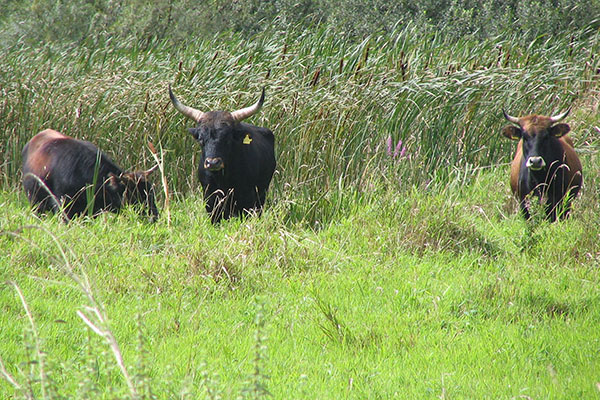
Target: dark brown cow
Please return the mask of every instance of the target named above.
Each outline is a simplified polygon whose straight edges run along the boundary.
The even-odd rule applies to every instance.
[[[503,129],[503,135],[514,140],[519,140],[516,153],[511,165],[511,174],[510,181],[512,191],[520,203],[521,212],[526,219],[530,218],[526,196],[532,192],[540,199],[546,197],[546,215],[551,221],[568,216],[572,199],[576,197],[582,185],[582,167],[579,159],[574,149],[572,139],[566,135],[570,130],[569,124],[557,123],[568,115],[570,109],[565,112],[556,116],[548,117],[534,114],[519,118],[511,116],[504,112],[505,119],[519,126],[508,126]]]
[[[175,97],[169,85],[169,95],[175,109],[196,123],[196,127],[188,129],[190,133],[202,147],[202,154],[198,172],[199,179],[203,189],[206,210],[211,216],[211,221],[216,224],[222,219],[256,213],[260,214],[264,206],[267,192],[276,167],[274,144],[275,139],[271,130],[246,123],[242,121],[257,113],[262,107],[265,96],[264,88],[260,98],[254,105],[233,112],[221,111],[201,111],[183,104]]]
[[[96,214],[102,210],[117,211],[126,203],[144,205],[154,221],[159,215],[155,204],[153,185],[145,179],[155,168],[141,172],[124,172],[92,143],[72,138],[50,129],[37,133],[25,146],[22,153],[23,161],[23,185],[30,202],[39,213],[64,211],[64,216],[69,219],[76,215],[87,213]]]

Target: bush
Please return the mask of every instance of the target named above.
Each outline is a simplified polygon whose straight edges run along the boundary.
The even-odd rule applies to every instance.
[[[31,3],[2,0],[0,4],[5,13],[0,23],[0,38],[6,46],[22,41],[33,46],[46,41],[73,42],[111,38],[121,39],[132,38],[147,44],[157,40],[168,39],[175,42],[202,37],[209,37],[226,32],[239,32],[247,38],[260,32],[274,28],[286,30],[296,26],[303,30],[310,26],[318,25],[357,42],[370,35],[393,32],[397,26],[414,24],[458,38],[467,35],[475,35],[480,39],[501,34],[506,30],[518,33],[527,41],[543,34],[552,34],[599,25],[600,0],[533,0],[504,2],[497,0],[455,0],[433,1],[402,0],[395,2],[376,0],[368,2],[357,0],[303,0],[299,1],[283,0],[240,0],[235,2],[216,0],[198,6],[198,2],[190,0],[156,0],[150,8],[147,2],[139,0],[124,2],[109,0],[88,1],[84,0],[64,1],[36,0]]]

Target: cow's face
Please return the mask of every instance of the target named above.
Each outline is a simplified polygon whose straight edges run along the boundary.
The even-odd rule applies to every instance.
[[[561,117],[548,117],[536,115],[530,115],[525,117],[509,119],[512,123],[516,123],[520,126],[508,126],[503,129],[503,135],[514,140],[522,140],[522,147],[523,157],[526,167],[531,171],[543,171],[562,156],[562,148],[558,142],[558,138],[562,137],[570,131],[569,125],[564,123],[555,124],[558,119],[564,118],[566,114]]]
[[[178,111],[198,124],[196,127],[189,130],[193,137],[198,140],[203,149],[203,158],[201,167],[209,171],[220,171],[227,167],[233,147],[239,142],[243,140],[241,132],[238,128],[239,122],[251,116],[260,110],[263,104],[265,96],[265,89],[263,88],[260,99],[254,105],[231,112],[223,111],[215,111],[203,112],[197,109],[182,104],[176,97],[169,86],[169,95],[173,105]]]
[[[229,163],[233,146],[242,140],[239,133],[238,122],[234,120],[229,112],[221,111],[211,111],[203,114],[196,128],[189,129],[190,133],[199,143],[203,148],[203,159],[201,162],[204,169],[210,171],[219,171],[225,168]]]
[[[154,222],[158,217],[159,213],[155,201],[155,195],[153,185],[147,178],[155,169],[156,167],[147,171],[131,172],[125,172],[118,176],[111,174],[110,181],[110,186],[120,194],[122,199],[122,204],[141,204]]]

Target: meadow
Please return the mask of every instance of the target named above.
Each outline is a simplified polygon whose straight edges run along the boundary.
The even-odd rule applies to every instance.
[[[167,40],[147,44],[115,38],[67,45],[21,43],[0,49],[0,206],[0,326],[0,398],[30,399],[197,398],[594,398],[600,391],[600,311],[599,136],[600,116],[600,32],[591,28],[526,40],[510,32],[480,40],[456,39],[408,23],[385,35],[373,35],[355,43],[325,29],[266,31],[249,38],[230,32],[176,46]],[[124,168],[148,168],[156,162],[147,143],[152,142],[163,171],[155,180],[162,214],[158,222],[150,225],[133,210],[63,223],[56,217],[34,216],[20,187],[20,151],[34,133],[49,127],[96,143]],[[255,102],[263,86],[267,88],[266,106],[248,122],[268,127],[275,133],[278,164],[264,216],[211,225],[204,210],[195,173],[200,152],[185,129],[191,125],[171,107],[166,90],[169,82],[182,102],[201,109],[235,109]],[[568,122],[584,167],[584,188],[569,220],[553,224],[544,221],[538,208],[531,222],[522,221],[508,187],[508,169],[515,143],[501,137],[503,108],[513,115],[554,114],[572,106]]]

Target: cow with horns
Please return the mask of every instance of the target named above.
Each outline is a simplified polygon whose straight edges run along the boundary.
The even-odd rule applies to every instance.
[[[207,211],[210,215],[212,223],[218,223],[219,220],[255,212],[260,214],[264,205],[267,191],[276,167],[273,133],[268,129],[241,122],[259,111],[263,104],[265,95],[264,87],[259,101],[253,105],[233,112],[221,111],[212,111],[204,112],[181,103],[175,96],[169,86],[170,99],[176,110],[197,124],[195,128],[189,128],[189,132],[198,142],[202,148],[202,154],[198,174],[202,188]]]
[[[24,147],[22,157],[23,186],[30,202],[38,213],[53,212],[63,212],[63,217],[68,220],[77,215],[86,214],[95,215],[101,211],[117,212],[126,204],[142,204],[154,222],[159,215],[155,202],[153,186],[147,179],[156,167],[140,172],[124,172],[107,156],[92,143],[70,137],[51,129],[46,129],[33,137]]]
[[[577,195],[582,185],[582,167],[579,159],[573,147],[573,140],[566,134],[571,130],[567,123],[557,123],[569,115],[570,109],[563,113],[550,117],[538,115],[530,115],[523,117],[514,117],[508,114],[503,110],[504,117],[509,121],[518,126],[506,126],[503,130],[503,135],[514,140],[519,140],[514,158],[511,165],[510,183],[512,191],[518,200],[522,214],[527,219],[531,218],[527,203],[527,195],[532,192],[540,199],[546,198],[545,210],[548,219],[555,222],[557,218],[565,218],[569,214],[571,202]]]

